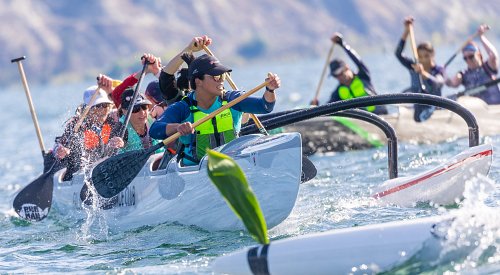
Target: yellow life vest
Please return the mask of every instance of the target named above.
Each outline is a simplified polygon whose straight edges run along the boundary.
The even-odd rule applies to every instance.
[[[345,86],[346,85],[341,85],[338,90],[340,99],[345,100],[366,96],[368,96],[368,95],[365,90],[363,82],[360,80],[358,76],[354,76],[353,80],[349,87]],[[368,106],[365,110],[372,112],[375,110],[375,106]]]
[[[230,109],[226,109],[211,119],[195,127],[196,145],[196,154],[194,157],[199,161],[206,153],[207,148],[211,149],[222,145],[234,140],[236,136],[234,128],[232,115]],[[202,119],[208,115],[197,108],[198,107],[190,104],[190,109],[193,116],[193,123]],[[229,103],[225,100],[221,102],[223,106]]]

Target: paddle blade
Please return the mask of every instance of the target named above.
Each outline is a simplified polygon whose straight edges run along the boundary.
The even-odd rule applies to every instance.
[[[44,173],[20,191],[13,201],[13,208],[20,217],[29,221],[41,221],[47,216],[51,207],[53,191],[53,181],[54,169],[48,169],[50,170]]]
[[[308,181],[314,178],[317,174],[317,170],[315,166],[306,156],[302,156],[302,166],[301,183],[307,182]]]
[[[242,170],[233,159],[221,153],[212,150],[208,150],[208,174],[210,178],[222,195],[230,207],[243,222],[248,231],[256,241],[262,244],[269,244],[269,239],[267,233],[267,225],[256,197],[250,187]]]
[[[43,158],[43,174],[51,169],[57,169],[56,171],[61,169],[64,168],[60,161],[56,163],[56,159],[52,153],[52,151],[50,151],[46,153],[44,152],[42,152]],[[54,164],[56,167],[52,168]]]
[[[116,195],[126,188],[134,179],[147,161],[150,155],[163,146],[163,142],[158,144],[147,149],[136,150],[127,152],[113,156],[105,160],[94,167],[91,173],[92,182],[98,194],[105,198],[110,198]]]

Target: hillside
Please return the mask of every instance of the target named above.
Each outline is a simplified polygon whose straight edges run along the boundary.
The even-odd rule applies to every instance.
[[[74,81],[94,76],[100,71],[119,78],[130,71],[130,64],[135,65],[142,52],[151,52],[162,57],[165,62],[187,43],[193,35],[207,34],[214,39],[213,49],[220,58],[234,64],[254,60],[281,60],[324,55],[329,45],[329,36],[335,31],[341,31],[353,46],[359,49],[372,50],[393,48],[402,31],[402,18],[410,14],[416,18],[415,29],[417,37],[437,43],[460,43],[476,29],[479,22],[489,23],[492,28],[490,36],[494,36],[500,29],[500,23],[495,18],[500,12],[500,1],[459,0],[446,2],[426,0],[416,1],[392,1],[388,0],[368,1],[354,0],[348,1],[306,0],[273,1],[265,0],[243,1],[216,0],[208,1],[186,0],[182,1],[154,0],[87,1],[65,0],[1,0],[0,21],[3,27],[0,36],[0,42],[2,46],[0,83],[7,85],[19,80],[17,69],[9,61],[13,58],[24,55],[28,57],[25,67],[31,81],[40,83],[47,82]]]

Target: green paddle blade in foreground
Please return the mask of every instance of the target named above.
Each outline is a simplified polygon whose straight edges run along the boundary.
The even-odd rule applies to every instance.
[[[130,184],[140,171],[147,161],[150,156],[158,149],[162,147],[164,143],[159,143],[147,149],[136,150],[123,153],[113,156],[105,160],[94,167],[91,173],[92,183],[99,195],[105,198],[110,198],[116,195],[125,189]]]
[[[243,222],[248,231],[256,241],[262,244],[269,244],[269,239],[267,233],[267,226],[259,204],[257,199],[250,187],[242,170],[233,159],[221,153],[211,150],[207,150],[208,160],[208,174],[213,183],[218,189],[230,207]]]
[[[367,131],[360,126],[356,123],[349,119],[342,117],[337,117],[333,116],[332,119],[340,123],[348,128],[361,137],[373,146],[377,148],[383,147],[384,143],[380,140],[376,138],[372,137],[371,133]]]

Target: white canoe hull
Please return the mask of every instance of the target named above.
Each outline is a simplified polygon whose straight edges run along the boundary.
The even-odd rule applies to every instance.
[[[252,248],[246,249],[219,257],[214,261],[213,268],[216,273],[235,274],[253,274],[250,263],[255,270],[260,270],[264,275],[267,268],[268,274],[356,274],[356,270],[364,274],[368,274],[385,271],[408,259],[423,247],[424,243],[430,239],[439,239],[442,233],[438,224],[447,222],[450,218],[438,216],[405,221],[401,221],[328,231],[322,233],[310,234],[271,242],[267,249],[267,255],[263,255],[263,246],[256,247],[258,260],[253,259],[249,260],[249,252]]]
[[[432,169],[411,177],[402,177],[389,180],[385,182],[379,187],[375,189],[372,197],[379,199],[381,203],[394,204],[401,206],[412,206],[419,202],[431,202],[443,205],[450,205],[463,198],[466,181],[472,179],[478,175],[487,175],[491,166],[493,150],[491,144],[485,144],[469,148],[443,164]]]
[[[119,194],[117,202],[109,209],[98,211],[100,215],[104,215],[108,225],[115,228],[124,229],[167,222],[177,222],[187,225],[195,225],[208,230],[235,230],[244,228],[243,223],[235,216],[208,177],[206,169],[207,158],[203,159],[199,166],[182,167],[173,159],[169,162],[166,169],[152,171],[153,163],[162,155],[153,155],[129,186]],[[291,133],[271,136],[253,135],[242,137],[223,146],[221,151],[235,159],[244,172],[259,201],[269,228],[279,224],[289,215],[296,201],[300,182],[302,161],[301,140],[299,133]],[[62,170],[55,175],[54,201],[56,208],[64,214],[79,218],[85,218],[87,214],[82,208],[80,193],[83,181],[83,174],[76,175],[71,182],[61,182]]]

